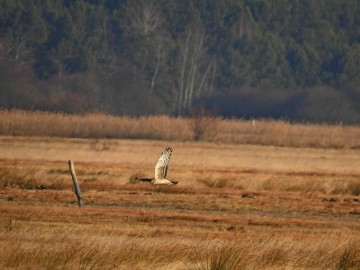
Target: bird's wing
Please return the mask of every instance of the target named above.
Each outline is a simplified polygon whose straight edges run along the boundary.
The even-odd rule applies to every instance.
[[[165,178],[167,174],[168,166],[169,162],[172,152],[173,151],[171,147],[167,147],[162,154],[159,159],[155,167],[155,179],[165,179]]]

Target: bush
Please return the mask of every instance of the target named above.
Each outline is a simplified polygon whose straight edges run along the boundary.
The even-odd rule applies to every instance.
[[[211,141],[215,140],[219,132],[218,127],[219,118],[213,113],[208,112],[204,107],[193,108],[189,109],[190,117],[188,121],[190,128],[193,132],[193,139],[196,141],[203,140],[207,141]]]

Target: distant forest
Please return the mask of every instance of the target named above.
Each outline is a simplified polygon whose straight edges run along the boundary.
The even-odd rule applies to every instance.
[[[116,115],[134,116],[164,114],[175,116],[185,116],[193,108],[203,108],[222,117],[286,119],[292,121],[360,124],[360,0],[139,0],[0,0],[0,108],[16,108],[74,113],[101,112]]]

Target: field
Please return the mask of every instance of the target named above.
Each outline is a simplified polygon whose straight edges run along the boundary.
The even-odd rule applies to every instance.
[[[360,269],[360,151],[357,137],[351,132],[346,136],[354,136],[350,146],[344,143],[336,145],[324,144],[314,147],[300,147],[234,143],[217,141],[207,142],[197,142],[189,140],[95,139],[25,135],[13,128],[19,135],[10,137],[3,129],[0,139],[0,269],[209,269]],[[135,181],[136,176],[152,177],[156,160],[167,145],[174,149],[168,174],[170,179],[179,180],[179,185],[167,187],[157,187]],[[78,208],[67,163],[70,159],[74,161],[77,175],[84,199],[84,207]],[[330,134],[328,140],[337,141]],[[355,134],[360,128],[353,127]]]

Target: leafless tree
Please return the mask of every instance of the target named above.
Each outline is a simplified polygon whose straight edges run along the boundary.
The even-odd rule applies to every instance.
[[[183,115],[186,108],[192,104],[194,97],[198,96],[204,91],[213,89],[213,84],[216,71],[216,61],[208,55],[206,43],[207,37],[204,28],[198,24],[189,28],[179,49],[181,57],[179,60],[180,67],[179,68],[180,72],[178,81],[177,102],[177,111],[178,115]]]
[[[139,0],[137,1],[131,1],[131,6],[129,6],[129,13],[132,18],[130,22],[133,29],[138,31],[141,35],[145,36],[149,36],[157,31],[163,26],[164,20],[162,16],[161,12],[156,1],[148,0]]]
[[[144,43],[143,47],[141,68],[139,72],[143,73],[146,65],[152,66],[153,71],[150,84],[150,98],[155,87],[156,81],[162,62],[165,57],[164,42],[164,23],[165,21],[162,15],[161,10],[157,1],[149,0],[138,0],[136,1],[130,1],[127,7],[129,16],[127,22],[133,35],[140,36]],[[137,77],[134,81],[138,81]],[[139,76],[134,75],[135,77]]]

